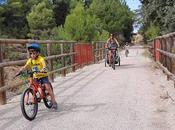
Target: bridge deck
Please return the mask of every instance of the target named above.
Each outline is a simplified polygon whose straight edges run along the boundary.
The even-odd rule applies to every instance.
[[[159,69],[155,69],[153,62],[147,57],[143,56],[144,50],[141,48],[130,49],[129,57],[126,58],[121,51],[121,66],[116,66],[116,70],[112,70],[112,68],[104,67],[104,61],[98,64],[87,66],[82,69],[70,74],[63,78],[59,77],[56,78],[53,84],[56,97],[58,104],[58,111],[51,111],[46,109],[43,103],[39,104],[39,110],[36,119],[31,122],[25,120],[21,113],[19,104],[20,96],[18,96],[10,100],[8,104],[0,107],[0,129],[22,129],[20,130],[29,129],[29,130],[34,129],[76,130],[148,130],[170,130],[175,128],[175,107],[173,104],[173,94],[174,90],[172,81],[167,81],[165,76]],[[172,98],[167,98],[171,94]],[[165,92],[169,92],[167,96]]]

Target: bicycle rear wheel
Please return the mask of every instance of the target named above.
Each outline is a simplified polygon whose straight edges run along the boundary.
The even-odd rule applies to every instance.
[[[115,71],[115,66],[116,58],[117,57],[113,56],[112,61],[112,67]]]
[[[52,103],[51,97],[47,90],[44,90],[44,92],[45,96],[43,100],[46,107],[49,109],[51,108],[53,104]]]
[[[27,120],[31,121],[36,117],[38,110],[38,104],[36,96],[31,88],[27,88],[23,93],[21,97],[21,104],[20,102],[21,110],[23,115]]]
[[[118,64],[120,67],[120,56],[118,60]]]

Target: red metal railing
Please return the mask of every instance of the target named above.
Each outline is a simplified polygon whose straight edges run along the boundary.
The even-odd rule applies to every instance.
[[[77,53],[74,58],[74,62],[79,64],[80,66],[84,66],[84,65],[92,63],[94,59],[93,60],[94,55],[93,57],[93,52],[92,45],[90,44],[77,44],[75,45],[74,46],[74,51],[77,52]]]
[[[157,49],[160,49],[160,40],[159,39],[155,39],[154,46],[154,48],[157,48],[155,49],[154,49],[154,53],[155,57],[155,61],[160,61],[160,53]]]

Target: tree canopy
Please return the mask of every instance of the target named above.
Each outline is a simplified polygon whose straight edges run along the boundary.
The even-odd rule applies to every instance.
[[[50,39],[51,37],[57,39],[66,39],[82,41],[87,41],[98,40],[107,38],[107,33],[120,33],[124,35],[128,40],[133,29],[132,25],[133,23],[133,19],[134,13],[130,10],[126,4],[125,0],[48,0],[7,0],[0,4],[0,37],[15,38],[29,38]]]
[[[102,27],[109,32],[113,33],[118,32],[122,32],[126,29],[128,29],[129,32],[133,31],[129,29],[133,28],[132,27],[132,22],[133,14],[129,9],[125,2],[122,3],[118,0],[110,0],[106,1],[102,0],[94,0],[91,7],[92,13],[93,13],[97,16],[96,17],[100,19],[100,23],[102,23]]]
[[[143,32],[150,32],[154,27],[154,30],[158,30],[157,31],[155,36],[158,35],[169,33],[174,31],[175,29],[175,10],[174,5],[175,7],[175,1],[173,0],[140,0],[142,4],[141,12],[143,17]],[[148,36],[147,36],[149,38],[153,38]]]
[[[50,39],[49,38],[48,34],[49,35],[51,30],[55,25],[55,19],[54,21],[53,11],[51,7],[50,7],[48,2],[47,1],[43,1],[43,2],[36,4],[38,5],[33,6],[31,11],[27,16],[28,23],[30,28],[30,32],[32,32],[28,35],[31,36],[33,38],[38,38],[39,40],[39,37]]]

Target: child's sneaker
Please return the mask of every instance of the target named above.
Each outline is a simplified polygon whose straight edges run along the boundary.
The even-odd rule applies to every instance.
[[[58,106],[57,108],[57,103],[55,101],[52,106],[52,109],[57,110]]]

